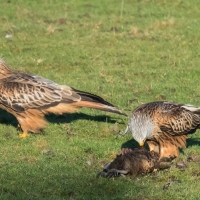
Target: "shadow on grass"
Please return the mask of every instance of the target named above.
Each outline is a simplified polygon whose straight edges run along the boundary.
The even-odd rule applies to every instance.
[[[7,112],[4,110],[0,109],[0,124],[2,124],[9,125],[9,124],[15,127],[17,127],[18,123],[17,119],[11,114]]]
[[[25,174],[24,171],[18,168],[13,174],[11,171],[7,172],[6,175],[12,182],[12,187],[9,187],[9,184],[5,177],[5,173],[3,175],[4,178],[0,193],[1,197],[8,197],[4,199],[70,199],[124,199],[129,191],[130,189],[127,192],[127,184],[130,184],[130,180],[126,179],[118,178],[114,179],[96,178],[95,174],[89,175],[91,174],[83,169],[84,173],[79,173],[71,175],[67,174],[65,170],[64,172],[65,174],[56,172],[51,169],[44,172],[40,172],[36,167],[31,167],[32,171],[28,169]],[[132,191],[133,195],[137,195],[137,193],[143,191],[144,189],[148,189],[148,185],[142,185],[132,179],[131,184],[133,188]],[[17,179],[15,174],[17,172],[19,178]],[[58,167],[57,170],[60,171],[63,169]]]
[[[194,145],[199,146],[200,146],[200,138],[188,138],[187,141],[187,147],[194,146]]]
[[[45,116],[45,117],[49,123],[70,123],[74,121],[81,120],[88,120],[100,122],[114,123],[119,119],[117,116],[97,115],[95,116],[82,113],[66,113],[68,114],[58,115],[50,114]],[[13,125],[11,126],[17,127],[18,123],[17,119],[11,114],[7,112],[4,110],[0,109],[0,124]],[[120,123],[119,121],[118,123]]]
[[[121,149],[124,148],[134,149],[137,148],[141,148],[138,143],[138,141],[137,143],[134,139],[130,139],[132,140],[129,140],[121,145]],[[145,149],[149,149],[147,144],[145,143],[144,147]]]
[[[67,113],[69,114],[57,115],[51,114],[46,116],[46,118],[49,122],[54,123],[70,123],[74,121],[81,120],[88,120],[100,122],[114,123],[116,122],[118,118],[117,117],[113,117],[105,115],[100,115],[94,116],[82,113]]]

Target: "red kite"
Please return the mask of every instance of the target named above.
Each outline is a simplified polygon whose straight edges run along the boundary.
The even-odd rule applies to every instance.
[[[44,117],[45,114],[52,113],[58,114],[75,112],[79,107],[85,107],[108,111],[119,114],[125,115],[113,105],[106,101],[102,98],[96,95],[89,93],[77,90],[73,88],[66,85],[60,85],[52,81],[39,76],[36,76],[18,72],[16,72],[11,69],[0,59],[0,108],[1,108],[14,115],[17,119],[23,132],[19,137],[26,137],[28,132],[29,131],[34,132],[38,132],[45,127],[47,123]]]
[[[177,157],[179,153],[179,148],[182,148],[186,146],[187,135],[195,132],[199,128],[200,124],[200,107],[196,107],[191,105],[166,102],[153,102],[144,104],[136,108],[132,113],[127,127],[124,134],[130,129],[134,139],[138,142],[140,146],[143,146],[146,140],[150,150],[156,152],[160,154],[160,158],[165,157]]]

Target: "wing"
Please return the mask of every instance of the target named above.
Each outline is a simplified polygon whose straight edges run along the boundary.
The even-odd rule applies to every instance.
[[[160,109],[159,112],[161,116],[161,120],[157,120],[161,131],[165,132],[169,134],[179,136],[177,135],[182,135],[194,133],[199,126],[200,124],[200,116],[185,108],[184,105],[178,104],[171,104],[169,105],[165,105],[159,108]]]
[[[50,80],[37,76],[32,76],[25,74],[15,74],[15,76],[10,77],[0,80],[0,103],[7,107],[19,112],[27,109],[38,108],[45,108],[56,105],[64,100],[66,102],[72,102],[80,100],[80,96],[73,92],[70,87],[66,86],[61,86],[54,82]]]
[[[135,113],[141,114],[148,117],[154,121],[154,125],[155,133],[156,134],[159,132],[165,132],[172,135],[182,135],[187,134],[194,133],[199,126],[200,124],[200,114],[199,116],[200,109],[199,107],[195,107],[191,105],[177,104],[178,103],[168,102],[149,102],[151,103],[144,104],[135,109],[134,112]]]

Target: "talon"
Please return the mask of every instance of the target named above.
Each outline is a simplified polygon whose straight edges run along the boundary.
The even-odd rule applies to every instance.
[[[124,170],[118,170],[114,169],[110,169],[107,173],[106,178],[118,177],[121,176],[122,172],[123,171],[124,173]]]
[[[19,134],[20,139],[21,138],[24,138],[28,136],[29,136],[31,135],[25,132],[21,134]]]
[[[103,171],[101,171],[97,173],[96,177],[99,178],[100,176],[106,178],[107,177],[107,173]]]

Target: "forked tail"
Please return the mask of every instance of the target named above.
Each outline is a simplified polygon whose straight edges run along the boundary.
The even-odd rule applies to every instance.
[[[74,103],[75,106],[81,107],[85,107],[97,109],[102,110],[127,116],[127,114],[126,114],[121,111],[116,107],[110,103],[106,101],[102,98],[96,95],[86,92],[81,91],[74,89],[73,89],[77,94],[81,96],[81,101]]]

